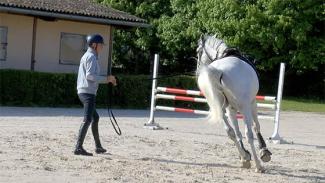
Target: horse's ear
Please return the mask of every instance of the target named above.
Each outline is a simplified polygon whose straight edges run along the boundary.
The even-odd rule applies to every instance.
[[[217,38],[217,34],[213,34],[215,35],[212,37]]]
[[[199,40],[203,40],[204,34],[202,34],[201,33],[200,38]]]

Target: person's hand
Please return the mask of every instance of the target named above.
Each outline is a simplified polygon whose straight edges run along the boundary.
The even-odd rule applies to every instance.
[[[107,79],[108,83],[112,83],[114,87],[115,86],[117,85],[117,84],[115,76],[111,75],[110,75],[106,77],[108,78]]]

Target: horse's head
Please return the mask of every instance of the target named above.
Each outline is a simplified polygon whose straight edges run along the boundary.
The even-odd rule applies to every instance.
[[[198,42],[197,55],[198,56],[197,63],[197,71],[198,71],[201,65],[208,65],[214,61],[221,58],[224,52],[227,47],[225,43],[221,39],[217,39],[216,36],[206,35],[201,35],[201,36]]]

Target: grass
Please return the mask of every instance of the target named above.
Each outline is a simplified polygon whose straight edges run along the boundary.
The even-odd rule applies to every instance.
[[[281,110],[288,111],[295,111],[312,112],[325,113],[325,103],[323,102],[310,100],[302,99],[294,99],[288,98],[290,99],[283,99],[281,105]]]

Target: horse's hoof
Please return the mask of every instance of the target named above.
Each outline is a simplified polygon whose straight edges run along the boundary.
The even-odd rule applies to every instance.
[[[249,160],[242,160],[242,164],[241,168],[246,168],[247,169],[251,168],[251,164]]]
[[[271,156],[272,154],[268,149],[264,148],[262,149],[261,149],[259,153],[260,153],[260,159],[264,162],[269,162],[271,160]]]
[[[265,169],[262,167],[258,168],[256,168],[255,171],[257,173],[265,173]]]
[[[251,160],[251,155],[249,151],[245,150],[245,155],[244,160],[249,161]]]

